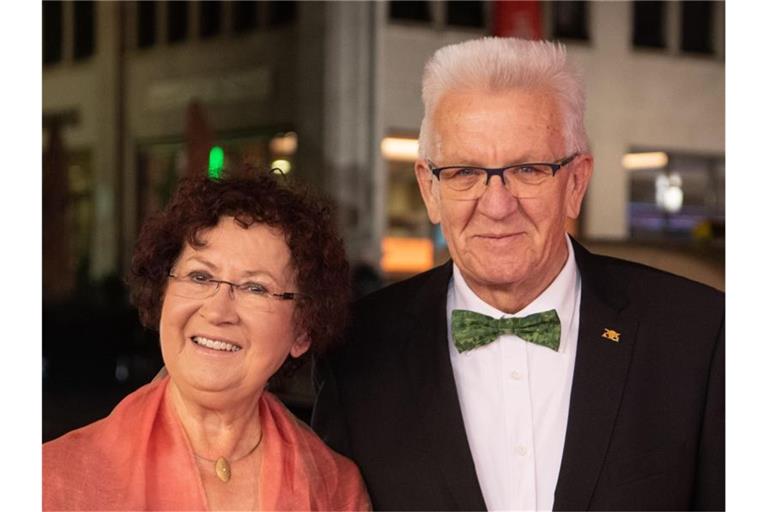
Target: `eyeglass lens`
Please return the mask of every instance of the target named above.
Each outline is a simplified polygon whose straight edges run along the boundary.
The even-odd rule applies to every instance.
[[[468,167],[454,167],[441,170],[439,179],[448,189],[463,195],[481,195],[485,188],[486,183],[490,185],[490,180],[497,174],[501,172],[489,173],[487,169]],[[518,189],[523,186],[527,195],[534,193],[538,189],[530,188],[540,184],[552,176],[553,172],[551,167],[547,165],[526,165],[507,168],[503,170],[503,180],[506,187],[510,189],[512,185],[516,185]]]
[[[172,284],[169,288],[169,292],[179,297],[197,300],[207,299],[220,292],[219,288],[224,287],[226,293],[232,293],[236,301],[248,309],[271,310],[276,302],[268,291],[259,285],[250,283],[236,284],[210,279],[195,278],[195,276],[182,276],[169,280]]]

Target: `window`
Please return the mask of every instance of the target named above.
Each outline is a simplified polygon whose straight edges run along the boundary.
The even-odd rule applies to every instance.
[[[554,37],[582,40],[589,40],[588,20],[589,16],[589,4],[585,1],[561,1],[552,3],[553,11],[553,17]]]
[[[257,3],[252,1],[235,1],[233,4],[233,28],[236,33],[241,33],[250,31],[256,28],[258,20],[257,11]]]
[[[690,52],[706,54],[713,54],[713,20],[712,3],[705,1],[686,1],[681,3],[682,11],[682,39],[681,50],[685,52]]]
[[[408,21],[417,21],[430,22],[432,19],[427,1],[400,1],[394,0],[389,2],[389,16],[391,20]]]
[[[94,54],[95,40],[95,6],[93,1],[78,1],[73,3],[74,5],[75,36],[74,43],[74,60],[80,60],[89,57]]]
[[[634,239],[722,242],[724,238],[725,214],[725,159],[720,155],[703,155],[678,152],[646,153],[666,155],[667,163],[627,168],[630,173],[630,199],[628,205],[628,216],[630,236]]]
[[[188,1],[169,1],[167,4],[167,16],[168,42],[171,43],[182,41],[187,37],[188,31]]]
[[[137,4],[137,25],[138,33],[137,44],[139,48],[145,48],[153,46],[156,41],[156,2],[152,1],[139,1]]]
[[[199,3],[200,34],[200,38],[206,38],[214,36],[220,33],[221,29],[221,2],[215,1],[203,1]]]
[[[43,297],[49,300],[63,299],[71,295],[80,278],[84,278],[88,275],[93,226],[94,194],[91,152],[87,149],[74,149],[64,144],[61,133],[69,123],[66,118],[69,114],[44,116],[44,128],[48,141],[43,152]]]
[[[633,43],[635,47],[665,48],[667,44],[665,31],[666,29],[666,2],[656,1],[633,1]]]
[[[279,26],[289,24],[295,20],[296,16],[296,1],[272,1],[268,3],[268,26]]]
[[[43,4],[43,65],[59,62],[62,58],[62,2],[46,1]]]
[[[466,27],[477,27],[481,28],[485,26],[483,7],[483,3],[479,1],[451,1],[445,3],[446,9],[446,21],[447,25]]]

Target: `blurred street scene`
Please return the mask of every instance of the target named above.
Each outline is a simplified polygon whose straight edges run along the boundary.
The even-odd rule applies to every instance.
[[[450,1],[302,2],[187,1],[43,2],[43,7],[43,436],[45,441],[107,414],[123,396],[152,379],[162,365],[156,333],[142,329],[122,283],[138,231],[145,217],[165,204],[179,177],[189,172],[223,173],[244,163],[278,168],[307,182],[333,200],[352,266],[356,297],[444,262],[448,256],[439,227],[430,225],[412,172],[421,115],[420,86],[422,69],[429,56],[440,46],[486,35],[552,39],[566,43],[571,60],[584,71],[588,100],[586,121],[596,167],[582,214],[570,231],[591,250],[653,265],[724,290],[725,204],[725,2]],[[289,381],[277,384],[275,390],[301,418],[309,419],[312,397],[308,366]]]

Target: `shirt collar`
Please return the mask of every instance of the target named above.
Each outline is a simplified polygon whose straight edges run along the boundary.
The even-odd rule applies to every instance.
[[[575,260],[571,239],[566,234],[566,241],[568,249],[568,258],[560,272],[548,287],[537,297],[520,311],[514,314],[509,314],[502,311],[485,302],[473,292],[463,277],[457,265],[453,263],[453,277],[451,281],[449,296],[452,296],[453,309],[465,309],[496,318],[522,317],[535,313],[555,309],[561,322],[563,332],[568,332],[568,328],[573,321],[577,302],[577,295],[580,288],[580,277]],[[561,342],[560,351],[564,349],[564,338]]]

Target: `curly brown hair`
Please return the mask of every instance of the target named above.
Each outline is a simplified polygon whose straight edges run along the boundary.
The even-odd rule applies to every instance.
[[[325,352],[339,337],[347,319],[350,285],[349,268],[342,241],[336,229],[331,204],[310,193],[307,188],[274,173],[247,168],[235,175],[214,179],[201,176],[183,178],[167,206],[146,220],[138,237],[127,282],[143,326],[157,330],[169,272],[187,243],[194,247],[203,246],[199,236],[202,231],[216,226],[223,216],[232,216],[244,228],[258,222],[278,229],[284,234],[291,255],[291,262],[296,274],[298,291],[306,295],[297,297],[295,319],[299,328],[305,331],[312,341],[311,350],[317,353]]]

